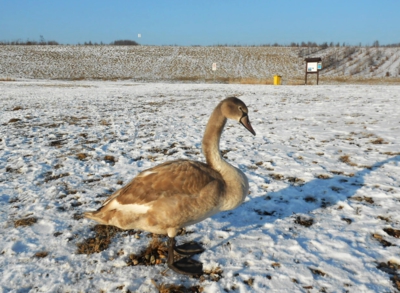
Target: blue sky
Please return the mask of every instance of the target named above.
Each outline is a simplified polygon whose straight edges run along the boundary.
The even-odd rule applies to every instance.
[[[245,1],[229,0],[188,0],[184,1],[170,0],[143,0],[139,1],[117,0],[110,1],[100,0],[0,0],[0,41],[31,40],[39,41],[41,35],[47,40],[54,40],[62,44],[72,44],[83,43],[87,41],[109,43],[115,40],[126,39],[134,40],[144,45],[214,45],[219,44],[242,45],[255,45],[271,43],[289,44],[293,42],[328,42],[370,45],[376,40],[383,44],[400,43],[400,0],[348,0],[314,1],[302,0],[271,1],[251,0]],[[138,38],[139,32],[142,37]]]

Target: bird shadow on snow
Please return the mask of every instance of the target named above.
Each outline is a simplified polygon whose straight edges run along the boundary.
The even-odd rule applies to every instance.
[[[385,160],[378,162],[371,166],[354,173],[354,176],[338,175],[325,179],[315,179],[304,184],[300,185],[291,185],[281,190],[272,192],[268,192],[263,196],[259,196],[251,198],[235,210],[228,212],[218,214],[212,217],[214,220],[223,224],[220,230],[227,231],[233,231],[229,239],[236,238],[251,231],[262,228],[266,224],[272,224],[278,220],[291,217],[296,221],[302,220],[306,221],[313,218],[312,211],[322,208],[332,206],[340,202],[345,202],[355,195],[365,184],[365,177],[389,162],[400,162],[400,156],[396,156]],[[372,199],[360,196],[353,199],[360,201],[367,201]],[[263,178],[268,182],[269,178]]]

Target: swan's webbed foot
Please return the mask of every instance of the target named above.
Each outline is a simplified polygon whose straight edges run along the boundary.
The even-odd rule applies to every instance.
[[[190,255],[194,254],[193,251],[200,251],[200,247],[204,252],[204,249],[196,243],[192,244],[194,243],[183,244],[183,248],[175,247],[175,238],[169,238],[168,257],[168,267],[177,273],[195,276],[202,275],[203,273],[203,267],[202,263],[187,257],[181,259],[175,262],[174,261],[174,257],[175,251],[179,252],[180,251]]]
[[[191,256],[189,255],[199,254],[205,251],[205,249],[200,245],[196,242],[192,241],[193,242],[190,242],[177,246],[174,247],[175,252],[176,252],[182,255],[186,255]]]
[[[168,263],[168,267],[178,273],[183,274],[195,276],[196,275],[202,275],[203,273],[203,267],[202,263],[187,257],[186,257],[177,261],[172,263],[172,264]]]

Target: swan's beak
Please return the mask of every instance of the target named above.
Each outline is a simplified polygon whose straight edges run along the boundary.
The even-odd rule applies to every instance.
[[[247,115],[245,115],[240,119],[240,123],[248,130],[254,135],[256,135],[256,134],[251,125],[249,119]]]

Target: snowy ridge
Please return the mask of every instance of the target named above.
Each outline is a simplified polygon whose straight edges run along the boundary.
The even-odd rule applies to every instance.
[[[320,76],[327,82],[336,77],[369,78],[385,78],[389,81],[394,78],[400,77],[400,48],[390,48],[329,47],[325,49],[315,48],[279,47],[183,47],[131,46],[4,46],[0,47],[0,78],[87,80],[106,80],[129,79],[139,81],[172,81],[242,83],[272,83],[273,75],[282,75],[284,84],[298,83],[304,80],[304,57],[323,57],[323,69]],[[212,63],[217,63],[217,71],[212,71]]]
[[[2,234],[0,241],[0,292],[157,292],[154,283],[201,287],[206,292],[395,292],[400,262],[400,212],[400,161],[399,86],[284,86],[280,87],[248,85],[139,83],[126,82],[65,81],[30,80],[0,83],[0,227]],[[79,217],[83,211],[97,209],[108,195],[141,171],[165,161],[180,158],[205,161],[200,151],[202,134],[209,115],[217,103],[226,96],[237,96],[249,106],[249,117],[258,136],[252,137],[240,124],[229,121],[221,139],[221,147],[227,160],[242,170],[249,177],[250,193],[244,204],[235,210],[220,214],[186,229],[192,233],[178,237],[179,242],[194,240],[201,242],[207,250],[196,258],[203,262],[206,270],[219,268],[222,272],[218,278],[206,276],[201,280],[175,274],[163,263],[153,266],[126,266],[130,254],[142,251],[150,241],[144,234],[117,233],[106,250],[88,255],[77,253],[77,244],[93,235],[94,222]],[[36,221],[24,226],[17,220],[35,217]]]

